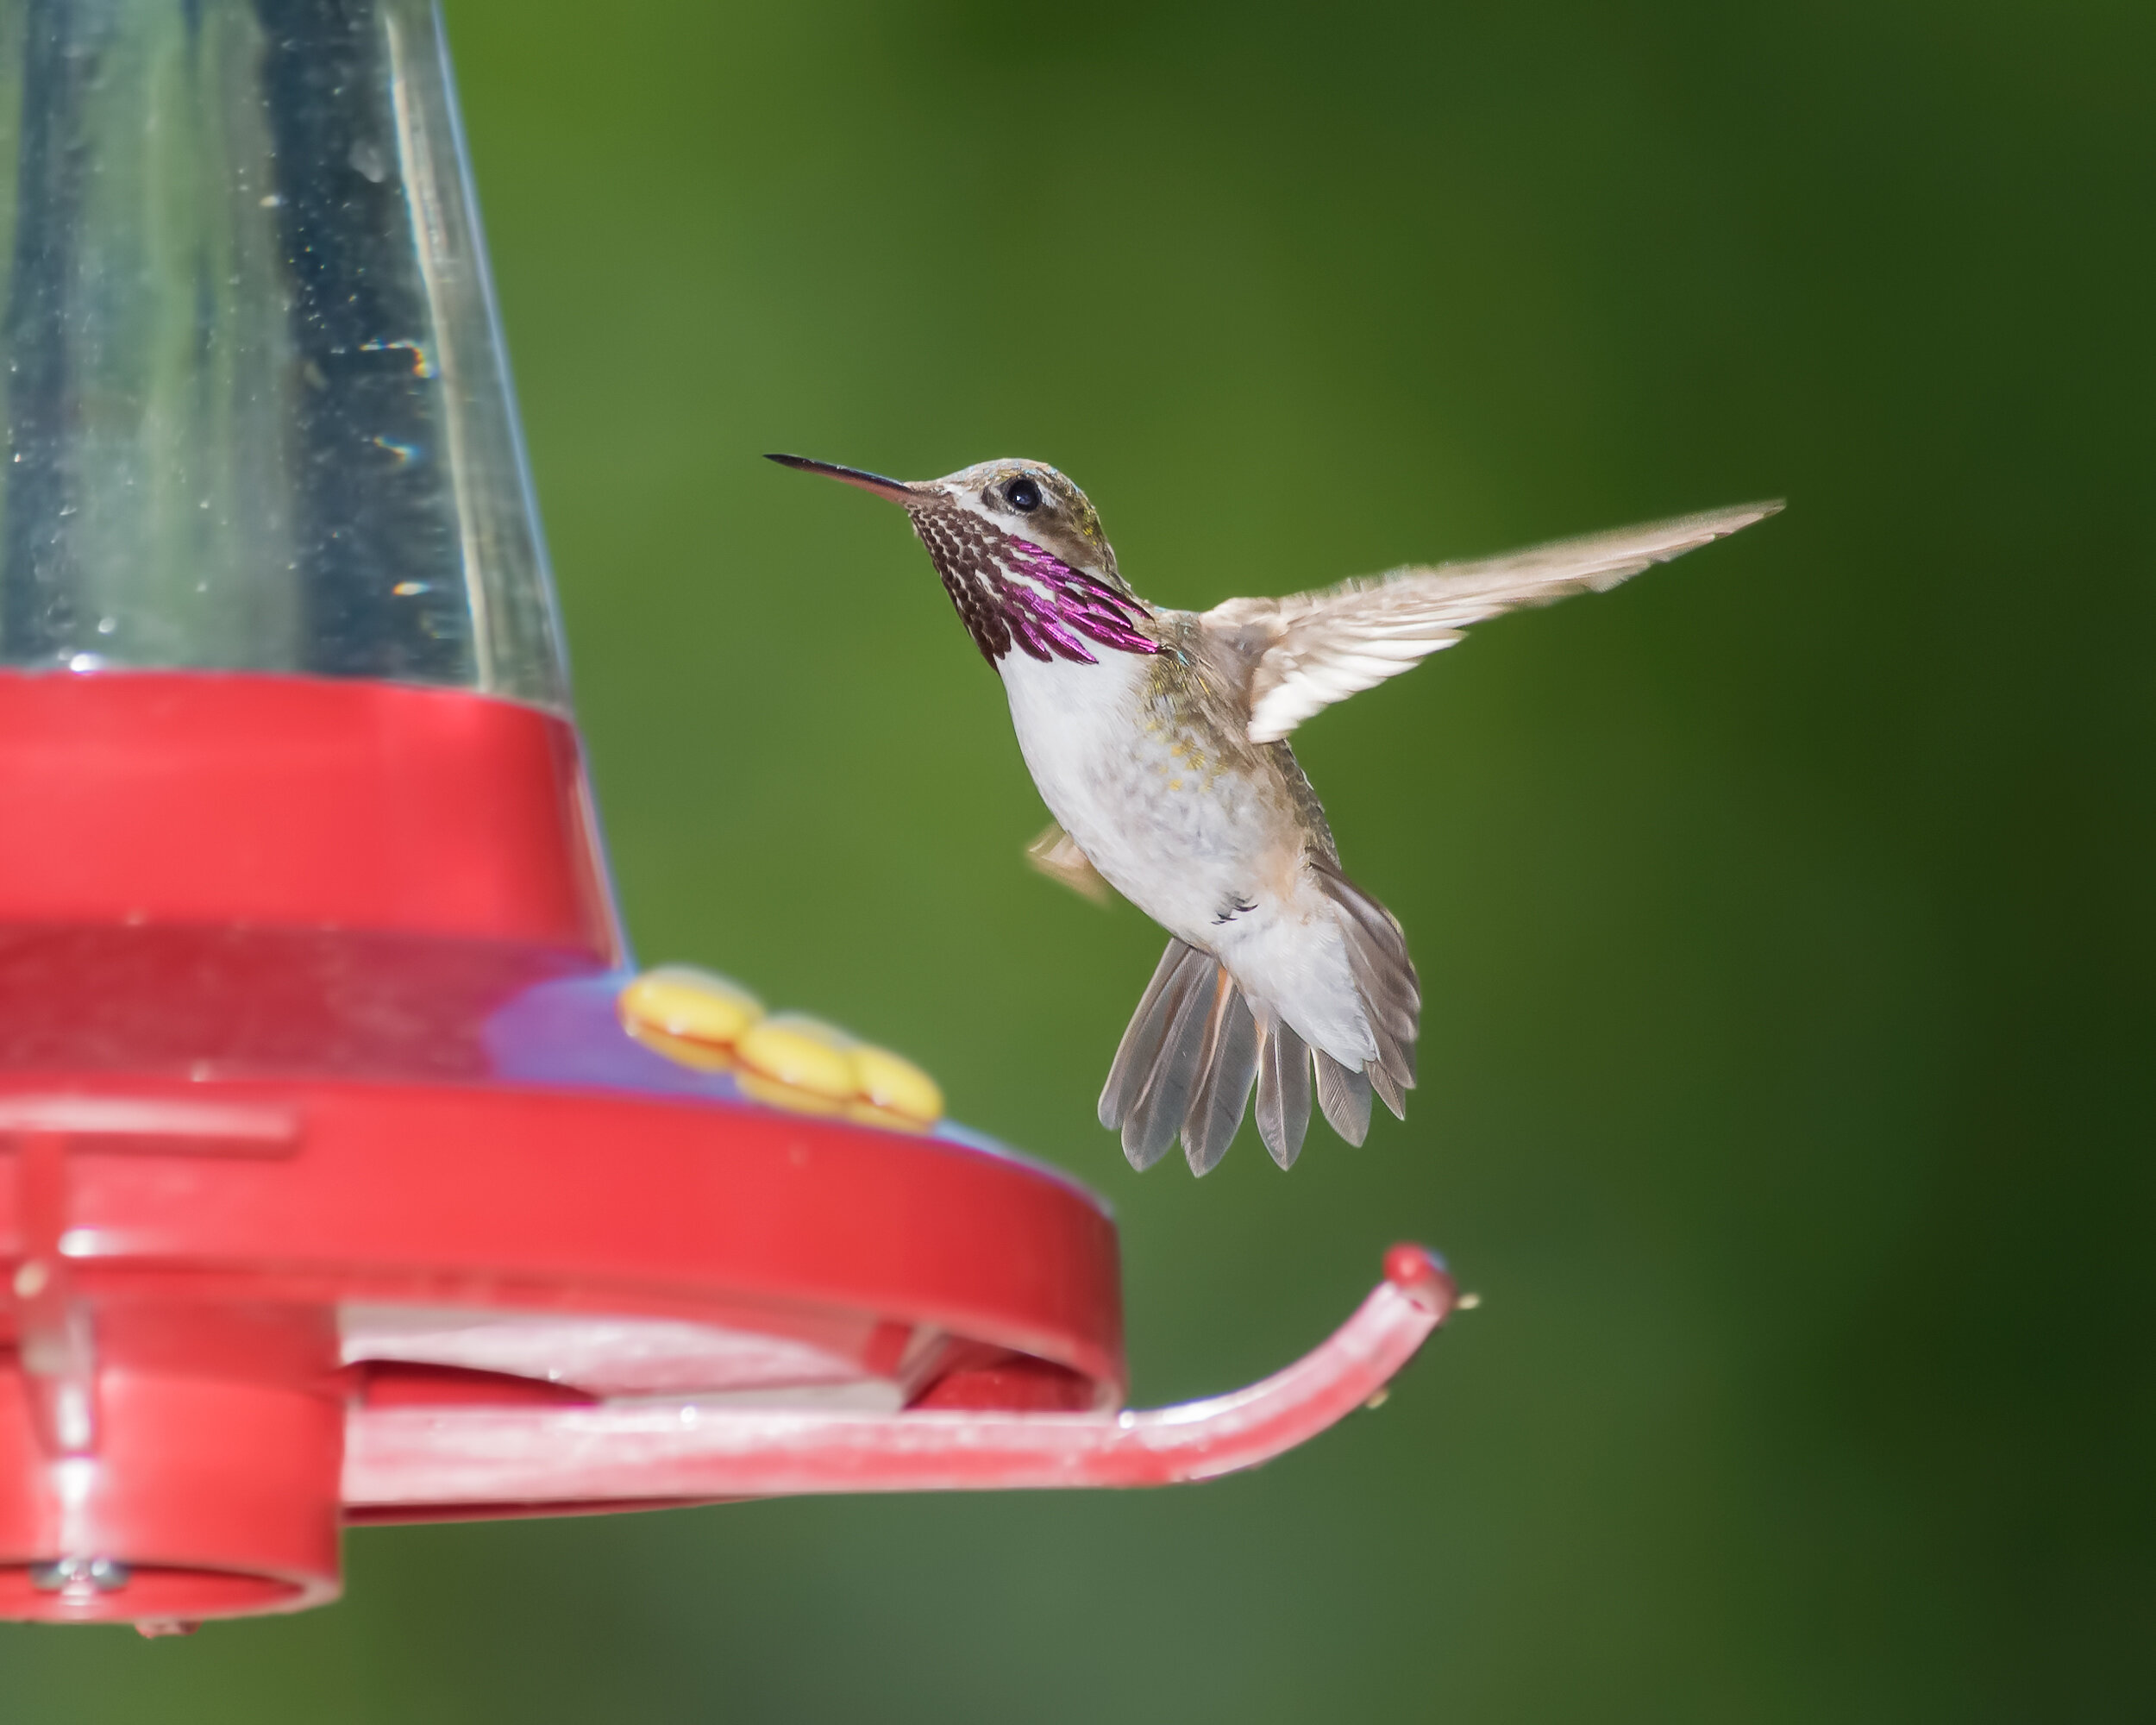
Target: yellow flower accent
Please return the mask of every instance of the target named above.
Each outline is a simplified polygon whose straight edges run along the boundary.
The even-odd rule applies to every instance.
[[[838,1027],[802,1013],[768,1016],[755,995],[724,977],[687,966],[665,966],[643,974],[623,990],[617,1003],[623,1024],[631,1037],[680,1063],[706,1072],[734,1069],[742,1094],[761,1103],[793,1111],[845,1118],[886,1129],[919,1132],[942,1118],[945,1101],[940,1089],[923,1070],[893,1051],[862,1044]]]
[[[853,1099],[858,1088],[853,1055],[854,1040],[835,1026],[805,1015],[788,1013],[764,1020],[742,1038],[736,1050],[740,1063],[752,1073],[803,1091],[843,1103]]]
[[[617,1010],[624,1027],[632,1037],[681,1063],[705,1070],[723,1070],[731,1064],[730,1048],[766,1014],[764,1006],[753,994],[728,978],[690,966],[668,965],[644,973],[627,986],[617,998]]]
[[[894,1120],[917,1127],[932,1124],[943,1115],[944,1100],[939,1087],[922,1069],[888,1050],[865,1045],[853,1051],[859,1099],[850,1112],[855,1118],[887,1126]]]

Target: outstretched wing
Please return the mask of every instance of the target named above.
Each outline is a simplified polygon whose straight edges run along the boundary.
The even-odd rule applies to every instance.
[[[1250,741],[1278,741],[1319,709],[1373,686],[1460,639],[1466,627],[1509,611],[1545,604],[1578,593],[1606,591],[1635,574],[1731,534],[1780,510],[1780,501],[1770,501],[1714,511],[1534,547],[1489,559],[1404,569],[1320,591],[1280,599],[1232,599],[1203,615],[1200,621],[1214,638],[1253,662],[1249,693]]]
[[[1078,844],[1054,821],[1026,848],[1026,858],[1038,871],[1096,904],[1107,905],[1114,894],[1107,882],[1096,872]]]

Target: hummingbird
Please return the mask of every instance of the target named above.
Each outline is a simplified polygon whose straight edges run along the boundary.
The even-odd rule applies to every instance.
[[[1100,1099],[1099,1116],[1138,1170],[1156,1164],[1180,1135],[1191,1172],[1203,1176],[1225,1154],[1255,1095],[1260,1138],[1283,1170],[1294,1164],[1307,1132],[1313,1096],[1332,1129],[1352,1145],[1367,1137],[1373,1094],[1404,1120],[1406,1092],[1413,1087],[1421,994],[1400,922],[1344,874],[1326,817],[1287,738],[1305,719],[1457,643],[1469,625],[1576,593],[1601,591],[1777,512],[1777,500],[1723,508],[1466,561],[1407,568],[1287,598],[1232,598],[1201,613],[1149,604],[1122,575],[1094,505],[1066,475],[1041,461],[994,459],[929,481],[906,481],[789,454],[768,459],[860,488],[904,507],[974,643],[1003,681],[1021,754],[1055,822],[1028,850],[1043,870],[1097,898],[1111,886],[1167,931],[1170,939],[1119,1043]]]

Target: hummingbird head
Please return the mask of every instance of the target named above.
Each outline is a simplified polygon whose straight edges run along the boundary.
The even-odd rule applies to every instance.
[[[980,463],[915,488],[934,499],[928,505],[960,511],[974,516],[1010,536],[1047,550],[1067,566],[1128,594],[1094,506],[1074,481],[1046,463],[1014,459],[1002,459]]]
[[[1150,653],[1157,647],[1136,624],[1150,615],[1121,577],[1096,511],[1080,488],[1062,474],[1042,462],[1010,459],[985,461],[936,480],[910,482],[786,454],[768,459],[853,485],[906,508],[962,618],[992,664],[1015,645],[1031,656],[1095,662],[1080,637],[1121,651]]]

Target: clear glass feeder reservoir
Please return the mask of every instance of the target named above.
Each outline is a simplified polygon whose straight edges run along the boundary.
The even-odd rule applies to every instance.
[[[5,0],[4,167],[0,177],[0,257],[5,257],[5,483],[0,489],[0,662],[26,668],[222,668],[369,678],[473,689],[566,711],[564,660],[436,15],[421,0]]]

